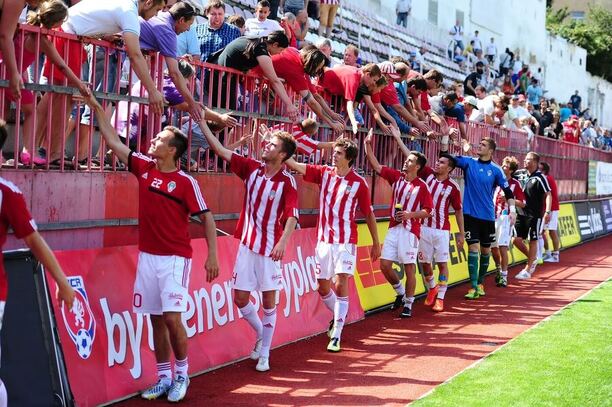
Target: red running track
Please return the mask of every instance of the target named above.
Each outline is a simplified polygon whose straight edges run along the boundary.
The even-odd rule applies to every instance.
[[[464,300],[463,295],[467,289],[466,284],[448,290],[444,313],[437,314],[426,308],[421,299],[414,307],[414,317],[408,320],[399,319],[395,312],[387,311],[371,316],[344,329],[341,354],[326,353],[327,336],[321,335],[273,350],[271,354],[271,370],[264,374],[254,370],[256,362],[248,360],[193,378],[187,396],[181,405],[188,406],[387,406],[406,405],[576,299],[612,276],[612,258],[609,248],[612,244],[612,236],[561,252],[561,263],[540,265],[531,281],[520,281],[513,278],[521,267],[510,270],[510,285],[504,289],[495,287],[492,276],[486,280],[486,297],[473,301]],[[134,398],[117,405],[128,407],[167,405],[167,400],[149,401]]]

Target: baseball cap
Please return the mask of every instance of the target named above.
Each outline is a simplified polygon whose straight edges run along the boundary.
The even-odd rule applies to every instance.
[[[478,109],[478,103],[477,99],[473,96],[469,95],[464,98],[464,105],[467,104],[473,105],[472,106],[476,109]]]
[[[514,100],[518,100],[519,98],[519,96],[515,94],[513,94],[511,99]]]
[[[387,76],[393,79],[399,79],[400,77],[401,76],[396,73],[396,71],[395,67],[393,63],[389,61],[385,61],[378,64],[378,65],[382,73]]]

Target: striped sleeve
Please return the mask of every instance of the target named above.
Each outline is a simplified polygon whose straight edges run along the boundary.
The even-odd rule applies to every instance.
[[[195,216],[209,211],[209,210],[204,199],[199,185],[196,180],[192,177],[182,172],[181,174],[184,178],[184,201],[187,208],[188,212],[191,216]]]

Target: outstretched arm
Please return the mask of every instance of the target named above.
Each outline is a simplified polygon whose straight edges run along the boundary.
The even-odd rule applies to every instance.
[[[258,63],[264,75],[270,82],[270,84],[278,97],[282,100],[285,105],[288,117],[295,123],[298,119],[299,112],[295,106],[294,106],[292,101],[289,97],[282,82],[278,77],[274,69],[271,57],[266,55],[257,56]]]
[[[69,310],[72,306],[75,295],[74,291],[70,285],[55,256],[41,235],[37,232],[34,232],[24,238],[24,241],[31,250],[34,256],[45,268],[51,275],[58,285],[58,291],[57,295],[58,301],[64,301]]]
[[[161,114],[163,111],[163,105],[164,99],[162,93],[157,89],[149,71],[146,61],[142,53],[138,35],[130,32],[123,32],[123,38],[127,54],[130,61],[130,65],[148,92],[149,105],[154,114]]]
[[[41,36],[40,39],[41,39],[40,46],[42,51],[53,64],[66,76],[70,83],[71,83],[78,88],[80,93],[84,96],[88,96],[90,92],[85,83],[82,82],[72,71],[68,66],[64,60],[60,55],[49,39],[45,36]]]
[[[26,4],[24,0],[5,0],[1,9],[0,22],[0,51],[4,57],[3,61],[7,69],[7,76],[9,80],[9,88],[15,100],[19,100],[20,96],[21,88],[23,88],[23,82],[21,74],[18,69],[13,40],[20,14]]]
[[[202,119],[198,124],[209,144],[211,149],[220,157],[226,161],[230,163],[233,152],[227,148],[222,145],[218,138],[214,136],[209,127],[205,119]]]
[[[177,89],[185,101],[189,105],[188,109],[191,116],[195,121],[199,121],[201,118],[202,105],[195,100],[188,86],[184,77],[180,71],[178,62],[176,58],[169,57],[165,57],[165,61],[167,66],[169,76]]]
[[[393,127],[391,128],[392,134],[400,150],[405,157],[406,157],[410,154],[410,150],[408,149],[404,143],[401,138],[401,134],[398,128]]]
[[[131,151],[120,139],[115,129],[107,117],[103,108],[92,93],[84,97],[85,102],[90,106],[95,113],[100,131],[107,145],[114,153],[118,157],[120,161],[127,165],[128,162],[128,158]]]
[[[382,166],[377,159],[374,154],[372,147],[373,129],[370,129],[367,136],[364,140],[364,145],[367,159],[370,164],[376,173],[379,175],[382,169]]]

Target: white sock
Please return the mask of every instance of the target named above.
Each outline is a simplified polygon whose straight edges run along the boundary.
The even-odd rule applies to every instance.
[[[349,306],[348,297],[337,297],[334,309],[334,328],[331,337],[334,338],[340,338],[346,318],[348,311]]]
[[[559,257],[559,251],[553,251],[552,254],[554,256]]]
[[[426,277],[426,282],[429,288],[431,289],[435,287],[436,283],[433,275]]]
[[[181,376],[187,377],[188,375],[188,361],[187,356],[185,359],[181,360],[176,360],[175,363],[175,373],[174,377],[176,378],[180,375]]]
[[[276,307],[271,309],[263,309],[263,337],[262,346],[260,354],[260,357],[269,357],[271,344],[273,335],[275,328],[277,316]]]
[[[445,284],[439,284],[438,295],[437,293],[437,298],[443,300],[445,296],[445,294],[447,290],[447,285]]]
[[[544,241],[542,237],[539,237],[537,243],[537,259],[541,259],[543,255],[544,247]]]
[[[507,277],[508,273],[508,271],[506,270],[501,270],[501,272],[500,272],[502,277]]]
[[[158,363],[156,364],[157,368],[158,377],[164,384],[169,385],[171,384],[172,380],[172,376],[171,363],[169,362],[161,362],[163,363]]]
[[[253,304],[249,301],[245,307],[239,308],[239,310],[243,316],[255,331],[258,339],[262,338],[262,332],[263,330],[262,323],[257,313]]]
[[[326,306],[330,311],[334,312],[335,305],[336,301],[336,296],[334,291],[330,289],[330,292],[326,295],[321,297],[322,300]]]
[[[412,305],[414,301],[414,296],[407,297],[405,294],[404,299],[404,306],[405,306],[411,309]]]
[[[405,295],[405,287],[402,283],[401,281],[396,284],[392,286],[396,292],[397,295],[401,295],[401,296]]]

